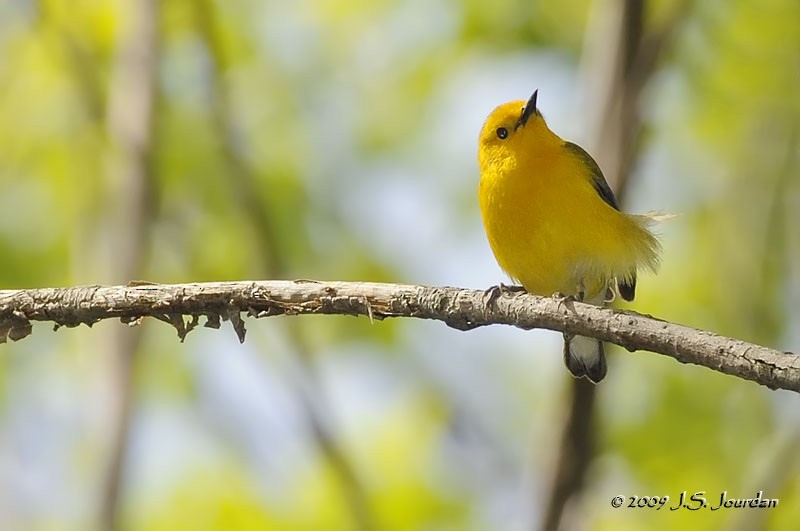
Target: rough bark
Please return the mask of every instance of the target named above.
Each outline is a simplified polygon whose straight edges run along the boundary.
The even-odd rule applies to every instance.
[[[222,319],[230,321],[240,341],[244,341],[245,329],[242,312],[254,317],[282,315],[320,314],[363,315],[375,320],[393,317],[410,317],[439,320],[456,329],[467,330],[492,324],[504,324],[526,329],[541,328],[592,337],[617,344],[631,351],[645,350],[669,356],[682,363],[695,364],[755,382],[773,389],[785,389],[800,392],[800,357],[790,352],[784,352],[629,311],[600,308],[566,299],[539,297],[517,291],[494,289],[486,291],[444,287],[358,282],[325,282],[309,280],[255,281],[179,284],[172,285],[140,283],[124,286],[90,286],[0,291],[0,341],[21,339],[31,333],[31,321],[52,321],[57,326],[91,325],[103,319],[118,318],[129,324],[138,324],[143,317],[152,317],[174,325],[181,340],[205,317],[205,327],[218,328]]]

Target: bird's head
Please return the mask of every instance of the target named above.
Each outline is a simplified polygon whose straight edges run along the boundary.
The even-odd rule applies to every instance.
[[[521,153],[529,153],[536,144],[540,144],[545,140],[555,136],[548,128],[542,115],[536,106],[538,91],[537,89],[527,102],[520,100],[503,104],[494,109],[485,122],[479,137],[479,158],[482,166],[490,160],[504,159],[510,156],[515,156]]]

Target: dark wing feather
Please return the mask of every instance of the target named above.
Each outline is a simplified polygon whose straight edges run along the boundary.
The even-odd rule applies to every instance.
[[[576,144],[569,142],[565,142],[565,148],[570,152],[578,157],[589,169],[593,187],[604,201],[613,208],[619,211],[619,205],[615,196],[605,179],[599,166],[589,153]],[[618,291],[620,296],[627,301],[632,301],[635,295],[636,281],[636,276],[634,271],[628,279],[618,279]]]
[[[570,152],[578,157],[589,169],[591,174],[592,184],[595,189],[603,200],[615,209],[620,210],[615,196],[605,179],[600,168],[591,155],[578,145],[570,142],[565,142],[565,148]]]

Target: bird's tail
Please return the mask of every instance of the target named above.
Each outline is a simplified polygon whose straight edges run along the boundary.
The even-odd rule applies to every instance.
[[[565,336],[564,349],[564,363],[572,375],[577,378],[586,377],[594,383],[597,383],[605,377],[607,370],[607,366],[604,351],[603,343],[595,339],[583,336],[574,336],[570,338]]]
[[[564,363],[572,375],[577,378],[586,377],[593,383],[598,383],[606,376],[607,367],[603,343],[593,338],[582,336],[572,336],[564,334]],[[583,299],[586,303],[604,307],[606,301],[614,294],[604,287],[590,297]]]

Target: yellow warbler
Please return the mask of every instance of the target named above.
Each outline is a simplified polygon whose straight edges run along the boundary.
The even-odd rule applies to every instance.
[[[479,158],[480,172],[479,199],[485,231],[497,262],[506,273],[531,293],[544,296],[559,294],[601,306],[617,293],[628,302],[634,298],[637,268],[643,267],[655,271],[658,264],[659,242],[646,226],[650,220],[647,216],[634,216],[620,212],[617,201],[597,164],[587,152],[577,145],[562,139],[551,131],[536,106],[537,90],[526,103],[520,100],[500,105],[487,118],[479,137]],[[602,343],[595,339],[565,334],[564,359],[566,366],[575,377],[585,376],[598,383],[607,371]]]

